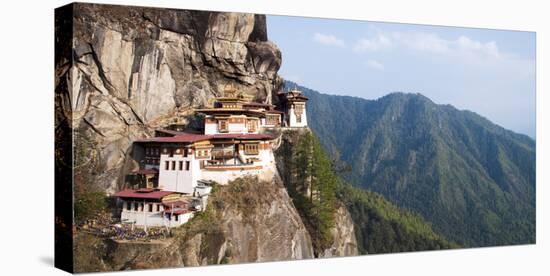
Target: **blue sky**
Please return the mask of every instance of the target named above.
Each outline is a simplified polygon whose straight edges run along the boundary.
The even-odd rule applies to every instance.
[[[424,94],[438,104],[451,104],[458,108],[471,110],[508,129],[535,137],[535,32],[525,32],[433,26],[344,20],[280,16],[267,16],[268,36],[282,51],[283,62],[279,74],[287,79],[323,93],[356,96],[368,99],[375,99],[395,91]]]

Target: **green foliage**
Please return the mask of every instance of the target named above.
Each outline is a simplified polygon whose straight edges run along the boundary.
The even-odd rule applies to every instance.
[[[371,254],[442,249],[457,248],[456,244],[450,243],[442,237],[434,232],[429,224],[420,216],[411,212],[402,210],[397,207],[386,200],[381,195],[354,187],[346,183],[342,182],[338,184],[338,197],[346,206],[353,220],[358,244],[358,249],[361,254],[367,253]]]
[[[336,204],[335,197],[335,191],[337,180],[337,176],[331,171],[331,164],[318,140],[311,132],[306,132],[300,139],[292,158],[289,162],[294,169],[292,175],[293,176],[287,184],[288,191],[312,238],[314,250],[317,254],[330,246],[333,241],[330,231],[334,224],[334,213]]]
[[[273,200],[273,194],[269,192],[272,191],[274,186],[272,182],[259,180],[256,176],[244,176],[236,179],[223,186],[217,185],[211,194],[215,194],[215,196],[210,198],[211,205],[217,210],[222,210],[228,207],[234,208],[240,212],[245,220],[250,220],[249,216],[252,208],[257,208],[258,206],[267,205]]]
[[[458,110],[448,105],[436,105],[427,98],[418,94],[393,93],[374,101],[351,97],[325,95],[306,88],[299,87],[309,99],[308,108],[309,124],[331,156],[340,157],[341,163],[351,167],[351,171],[340,173],[346,180],[357,186],[382,194],[390,201],[400,207],[413,210],[432,222],[434,229],[449,239],[465,246],[482,246],[533,243],[535,239],[535,142],[529,137],[511,132],[472,112]],[[294,87],[292,82],[285,85]]]
[[[93,218],[99,214],[105,211],[107,204],[107,198],[104,192],[98,191],[85,191],[81,193],[75,193],[75,200],[74,204],[75,220],[78,223],[82,222],[85,220]]]
[[[74,185],[73,189],[74,195],[74,214],[76,223],[81,223],[88,219],[93,219],[106,210],[108,204],[108,199],[104,191],[91,180],[93,174],[96,169],[95,150],[95,145],[86,139],[86,136],[76,133],[77,140],[75,137],[74,156],[73,164],[74,170]]]

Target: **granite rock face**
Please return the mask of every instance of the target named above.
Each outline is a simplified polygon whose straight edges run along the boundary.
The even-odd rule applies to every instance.
[[[209,209],[180,228],[173,230],[173,237],[169,239],[149,242],[128,242],[103,239],[83,233],[77,234],[75,250],[77,271],[82,272],[172,267],[193,266],[290,260],[314,258],[314,254],[310,236],[280,179],[276,177],[271,181],[261,181],[254,177],[240,178],[223,187],[218,187],[209,200]]]
[[[216,96],[221,94],[225,85],[230,84],[261,102],[271,102],[273,91],[282,84],[277,72],[281,63],[281,53],[275,45],[267,40],[266,21],[263,15],[147,8],[86,4],[74,4],[73,21],[72,60],[56,60],[56,85],[62,85],[68,91],[63,100],[64,113],[72,115],[72,125],[77,133],[87,137],[94,142],[97,153],[96,166],[102,170],[100,174],[90,176],[92,181],[109,192],[113,192],[122,186],[125,173],[136,166],[127,158],[133,140],[151,135],[154,129],[172,124],[187,124],[193,109],[208,104]]]
[[[335,213],[335,226],[331,229],[331,233],[333,238],[333,243],[330,248],[325,249],[325,251],[318,257],[328,257],[355,256],[359,254],[357,245],[356,236],[354,230],[354,225],[351,216],[346,208],[341,203]]]
[[[193,110],[211,103],[214,97],[222,95],[224,86],[231,84],[259,102],[270,103],[276,99],[274,92],[280,89],[283,80],[276,74],[281,64],[281,53],[275,44],[268,41],[265,15],[146,8],[88,4],[73,4],[72,29],[72,54],[63,53],[56,58],[56,122],[62,122],[64,131],[74,130],[75,146],[73,150],[77,160],[84,159],[86,184],[93,185],[107,192],[114,192],[124,187],[124,176],[139,165],[131,158],[132,142],[138,139],[152,136],[155,129],[174,124],[186,125],[194,123]],[[241,263],[314,258],[311,239],[279,176],[277,174],[272,182],[244,179],[235,185],[224,186],[211,197],[212,211],[176,230],[173,238],[161,242],[143,243],[117,242],[80,233],[74,237],[75,264],[77,271],[102,271],[230,263]],[[345,210],[338,210],[334,244],[323,256],[340,256],[353,254],[353,227]],[[87,153],[79,159],[79,153]]]
[[[191,225],[183,229],[184,233],[195,233],[194,230],[201,229],[196,234],[184,235],[182,244],[180,247],[184,255],[183,260],[185,266],[193,266],[209,264],[259,262],[304,259],[314,258],[314,254],[310,237],[281,180],[277,177],[271,181],[262,181],[252,177],[246,177],[232,182],[216,191],[211,199],[212,211],[207,215],[215,220],[206,224],[207,219],[202,218],[198,223],[202,223],[202,226]],[[259,189],[263,193],[258,193]]]

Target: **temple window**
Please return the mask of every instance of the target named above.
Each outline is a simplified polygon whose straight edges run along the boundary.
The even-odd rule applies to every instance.
[[[228,130],[227,120],[219,120],[219,131],[222,132],[227,132]]]
[[[294,107],[294,113],[296,116],[296,121],[299,123],[301,123],[302,120],[301,120],[304,109],[304,105],[300,104],[295,104]]]
[[[186,163],[185,167],[186,171],[189,171],[190,167],[190,161],[186,161]]]
[[[256,126],[257,124],[255,120],[248,120],[247,123],[247,127],[249,132],[255,132],[256,130]]]
[[[169,170],[169,161],[165,161],[165,170]]]
[[[258,144],[245,144],[245,154],[250,155],[255,155],[259,153],[258,146]]]
[[[267,118],[267,124],[270,125],[278,125],[279,121],[278,119],[278,115],[268,115]]]

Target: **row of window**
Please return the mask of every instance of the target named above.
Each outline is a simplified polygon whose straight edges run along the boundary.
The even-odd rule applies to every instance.
[[[208,157],[209,155],[209,151],[207,150],[196,150],[196,156],[199,157]]]
[[[160,149],[158,148],[146,148],[145,151],[146,151],[146,155],[159,155],[160,153]]]
[[[160,204],[148,203],[144,205],[144,203],[132,202],[126,202],[126,210],[129,211],[133,210],[134,211],[139,211],[143,210],[146,212],[152,213],[154,209],[156,213],[164,210],[164,207]],[[175,214],[174,216],[174,220],[177,221],[179,220],[179,215]],[[171,214],[167,214],[168,219],[171,220]]]
[[[140,202],[126,202],[126,210],[129,211],[133,210],[134,211],[139,211],[143,210],[147,212],[153,212],[155,209],[155,212],[159,212],[163,210],[163,208],[161,204],[157,204],[149,203],[145,204],[145,209],[144,207],[144,203]]]
[[[231,104],[223,103],[222,106],[222,108],[239,108],[242,106],[235,104]]]
[[[146,164],[155,165],[159,165],[160,163],[160,158],[146,158],[145,161]]]
[[[175,171],[176,169],[176,161],[165,161],[165,170],[170,170]],[[178,161],[177,164],[178,162],[177,170],[182,171],[183,171],[184,167],[184,161]],[[185,161],[185,170],[188,171],[190,170],[190,161]]]
[[[181,154],[185,157],[192,153],[192,149],[182,148],[162,148],[162,154],[167,154],[171,157],[176,154]],[[160,148],[147,148],[146,147],[145,152],[147,156],[159,156],[161,152]]]
[[[245,154],[250,155],[254,155],[259,153],[259,145],[257,144],[245,144],[244,146],[245,150]]]

